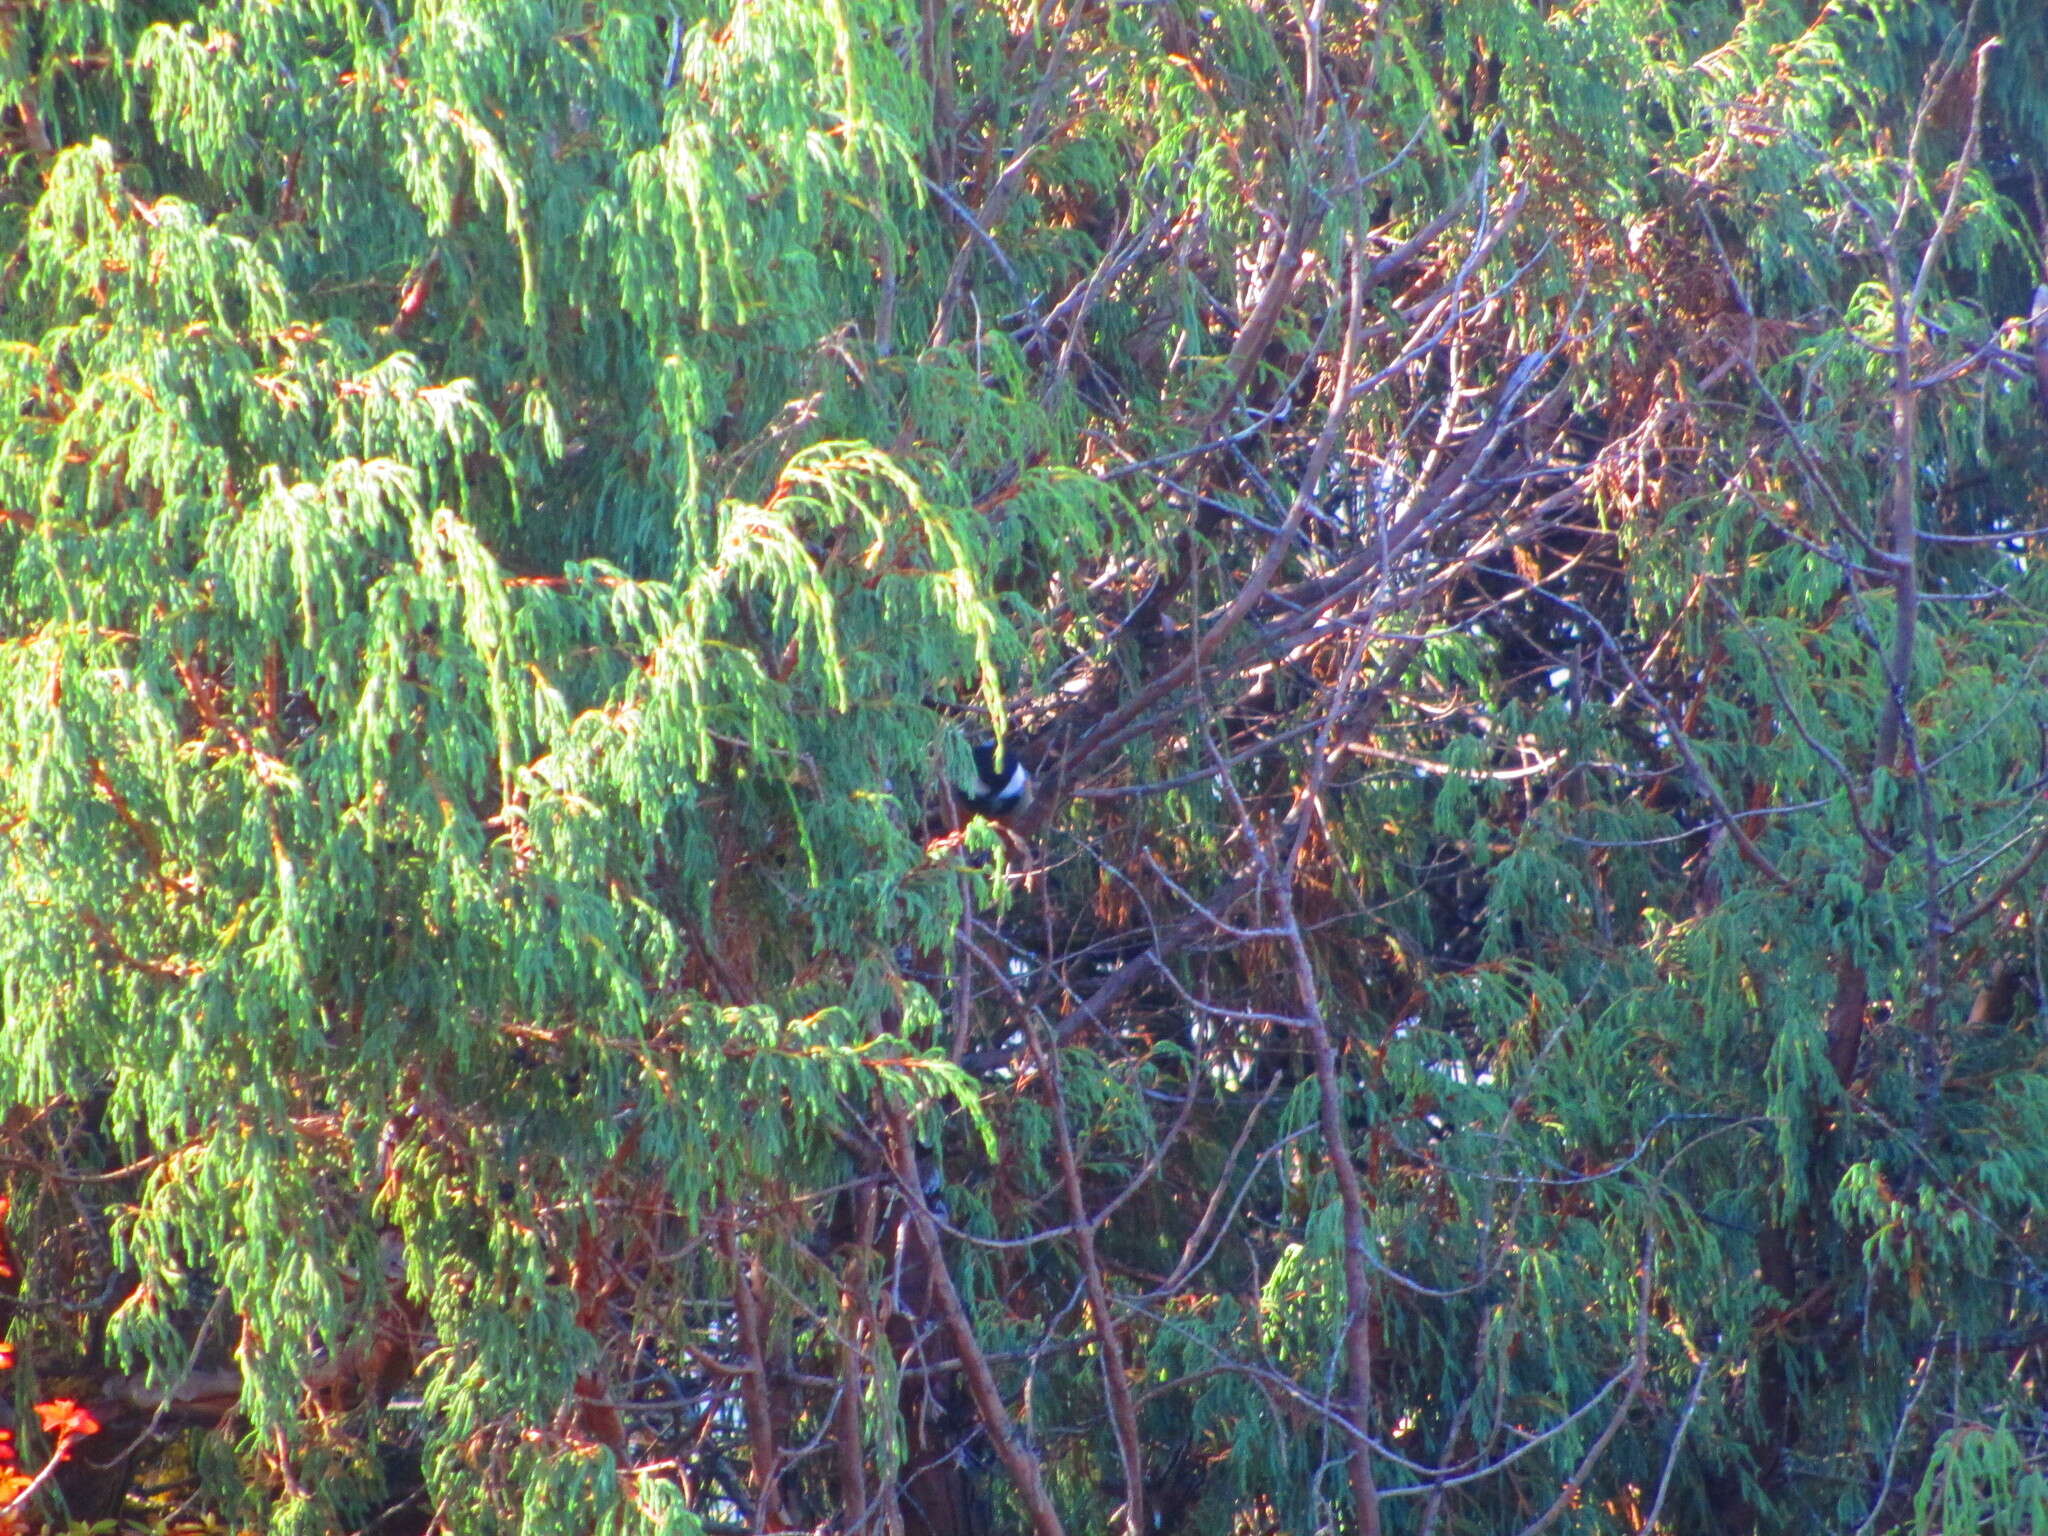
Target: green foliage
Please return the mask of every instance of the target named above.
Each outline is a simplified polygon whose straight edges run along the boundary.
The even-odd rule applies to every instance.
[[[25,1381],[82,1380],[108,1426],[100,1481],[67,1461],[49,1517],[138,1519],[128,1475],[248,1528],[346,1532],[413,1508],[452,1532],[967,1531],[2039,1531],[2044,1513],[2044,761],[2048,609],[2035,324],[2048,15],[2027,0],[1808,7],[1772,0],[1020,6],[761,0],[718,6],[536,0],[0,1],[0,1174],[22,1270],[0,1294]],[[995,733],[1037,766],[1040,803],[1005,831],[956,824],[970,741]]]

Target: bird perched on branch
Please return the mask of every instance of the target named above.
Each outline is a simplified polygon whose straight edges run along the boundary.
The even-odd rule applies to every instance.
[[[1031,776],[1022,762],[999,750],[995,742],[981,742],[972,749],[976,773],[973,782],[958,789],[965,810],[996,822],[1017,813],[1028,803],[1031,792]]]

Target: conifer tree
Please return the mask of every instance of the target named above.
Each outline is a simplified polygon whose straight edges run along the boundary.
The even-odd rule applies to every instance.
[[[0,1389],[0,1531],[200,1513],[254,1531],[1368,1534],[2039,1531],[2048,1525],[2048,952],[2048,460],[2047,14],[2032,0],[1147,0],[745,0],[0,0]],[[1030,802],[994,823],[966,803],[979,742],[1032,770]]]

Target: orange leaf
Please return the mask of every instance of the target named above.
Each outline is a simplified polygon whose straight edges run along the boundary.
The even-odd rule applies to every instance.
[[[35,1405],[35,1410],[45,1433],[60,1440],[97,1433],[101,1426],[91,1414],[72,1399],[60,1398]]]

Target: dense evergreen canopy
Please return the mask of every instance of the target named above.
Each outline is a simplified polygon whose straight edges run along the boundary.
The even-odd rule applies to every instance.
[[[2048,570],[2047,13],[2037,0],[625,0],[0,0],[0,1322],[6,1326],[0,1525],[199,1517],[275,1532],[1415,1533],[2048,1531]],[[1001,827],[961,814],[973,743],[993,737],[1035,772],[1032,803]]]

